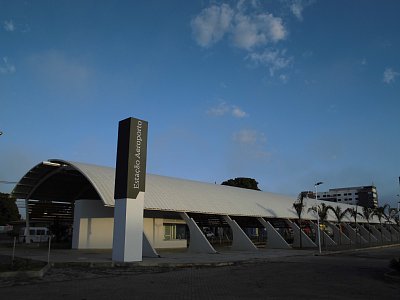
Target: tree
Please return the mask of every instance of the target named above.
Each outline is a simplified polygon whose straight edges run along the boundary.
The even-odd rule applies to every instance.
[[[367,221],[368,225],[369,241],[370,244],[371,240],[371,234],[369,226],[370,226],[370,220],[373,216],[374,211],[373,210],[372,208],[368,207],[363,207],[362,211],[362,215],[365,220]]]
[[[12,221],[16,221],[20,219],[20,217],[16,203],[16,199],[15,198],[11,198],[9,194],[1,193],[0,194],[0,225],[4,226],[5,225]]]
[[[299,233],[299,245],[301,249],[302,247],[302,213],[304,209],[304,205],[305,207],[303,200],[306,194],[300,193],[297,198],[296,202],[292,204],[294,205],[293,206],[296,211],[298,217],[299,227],[300,228]]]
[[[325,225],[328,216],[328,212],[332,207],[323,203],[320,204],[312,207],[307,210],[309,211],[313,211],[318,214],[320,224],[322,224],[324,229],[326,227],[326,223]],[[323,235],[322,244],[326,244],[325,241],[325,235]]]
[[[342,227],[341,223],[342,221],[342,220],[347,213],[347,210],[343,211],[341,207],[339,206],[334,207],[336,208],[331,207],[327,209],[330,210],[332,210],[337,220],[337,222],[339,226],[340,233],[339,238],[339,245],[341,245]]]
[[[381,243],[383,243],[383,237],[382,220],[383,216],[384,218],[385,212],[385,211],[389,205],[387,204],[386,204],[382,207],[378,207],[374,209],[373,210],[372,216],[376,215],[380,224],[380,231],[381,239]]]
[[[358,235],[358,231],[357,220],[357,216],[363,217],[363,215],[359,212],[358,211],[358,206],[355,207],[357,208],[350,208],[346,209],[347,212],[350,216],[354,218],[354,221],[356,230],[356,241],[357,243]],[[360,242],[361,244],[361,241]]]
[[[384,215],[383,215],[385,219],[387,224],[389,224],[387,228],[389,230],[391,239],[391,242],[393,242],[393,233],[391,225],[392,221],[394,221],[397,214],[397,209],[389,207],[391,206],[387,204],[383,207],[386,207],[387,211],[387,214],[384,210]]]
[[[221,183],[221,185],[224,185],[236,187],[247,189],[257,190],[260,191],[260,190],[258,187],[258,183],[255,179],[251,178],[241,177],[237,177],[239,178],[231,179],[230,179]]]

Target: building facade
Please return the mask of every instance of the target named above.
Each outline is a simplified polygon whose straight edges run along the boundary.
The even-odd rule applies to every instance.
[[[342,203],[346,204],[357,205],[367,207],[374,208],[378,207],[378,197],[377,190],[375,186],[371,185],[372,186],[367,186],[349,187],[329,189],[329,192],[318,192],[317,199],[321,200]]]

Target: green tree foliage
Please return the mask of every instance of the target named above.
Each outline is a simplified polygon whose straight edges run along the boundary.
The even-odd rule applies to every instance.
[[[16,221],[20,219],[20,217],[16,203],[16,199],[14,198],[10,198],[9,194],[1,193],[0,194],[0,226],[3,226],[7,224],[12,221]]]
[[[308,209],[308,212],[313,211],[318,214],[319,218],[319,222],[323,225],[323,231],[325,231],[327,218],[328,218],[328,211],[333,208],[332,207],[323,203],[322,202],[321,204],[314,206]],[[322,244],[325,244],[326,246],[325,236],[323,233],[322,238]]]
[[[297,214],[298,218],[299,228],[300,228],[299,233],[299,245],[301,249],[302,247],[302,233],[301,235],[302,227],[302,214],[305,206],[304,203],[305,194],[302,191],[298,196],[296,202],[293,203],[293,206]]]
[[[260,189],[258,187],[258,183],[255,179],[251,178],[241,177],[237,177],[239,178],[231,179],[230,179],[221,183],[221,185],[225,185],[230,186],[242,188],[256,190],[260,191]]]
[[[335,217],[336,217],[340,232],[339,239],[339,243],[341,246],[342,240],[341,241],[342,230],[342,220],[348,212],[345,209],[344,212],[340,206],[335,206],[337,207],[330,207],[329,210],[330,210],[334,213]]]

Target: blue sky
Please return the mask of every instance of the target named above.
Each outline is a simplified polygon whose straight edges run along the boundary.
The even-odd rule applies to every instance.
[[[261,189],[294,196],[303,190],[311,190],[315,181],[325,181],[320,190],[339,187],[376,184],[381,202],[396,205],[399,193],[400,153],[400,33],[400,1],[309,1],[303,0],[247,1],[0,1],[0,131],[0,180],[16,181],[38,162],[52,157],[115,167],[118,121],[131,116],[149,121],[148,172],[152,173],[215,183],[236,177],[251,177],[257,180]],[[8,192],[13,186],[0,183],[0,191]]]

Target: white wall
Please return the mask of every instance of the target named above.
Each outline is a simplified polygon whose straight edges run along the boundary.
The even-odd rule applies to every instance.
[[[114,213],[114,208],[104,206],[101,200],[75,200],[74,217],[72,249],[112,249],[113,241]],[[150,218],[144,218],[144,231],[151,245],[156,249],[167,248],[187,248],[187,240],[174,240],[164,241],[164,223],[186,224],[183,220],[169,220]]]
[[[112,241],[114,222],[114,209],[109,207],[105,207],[101,201],[95,200],[77,200],[75,203],[74,213],[73,236],[72,249],[112,249]]]

